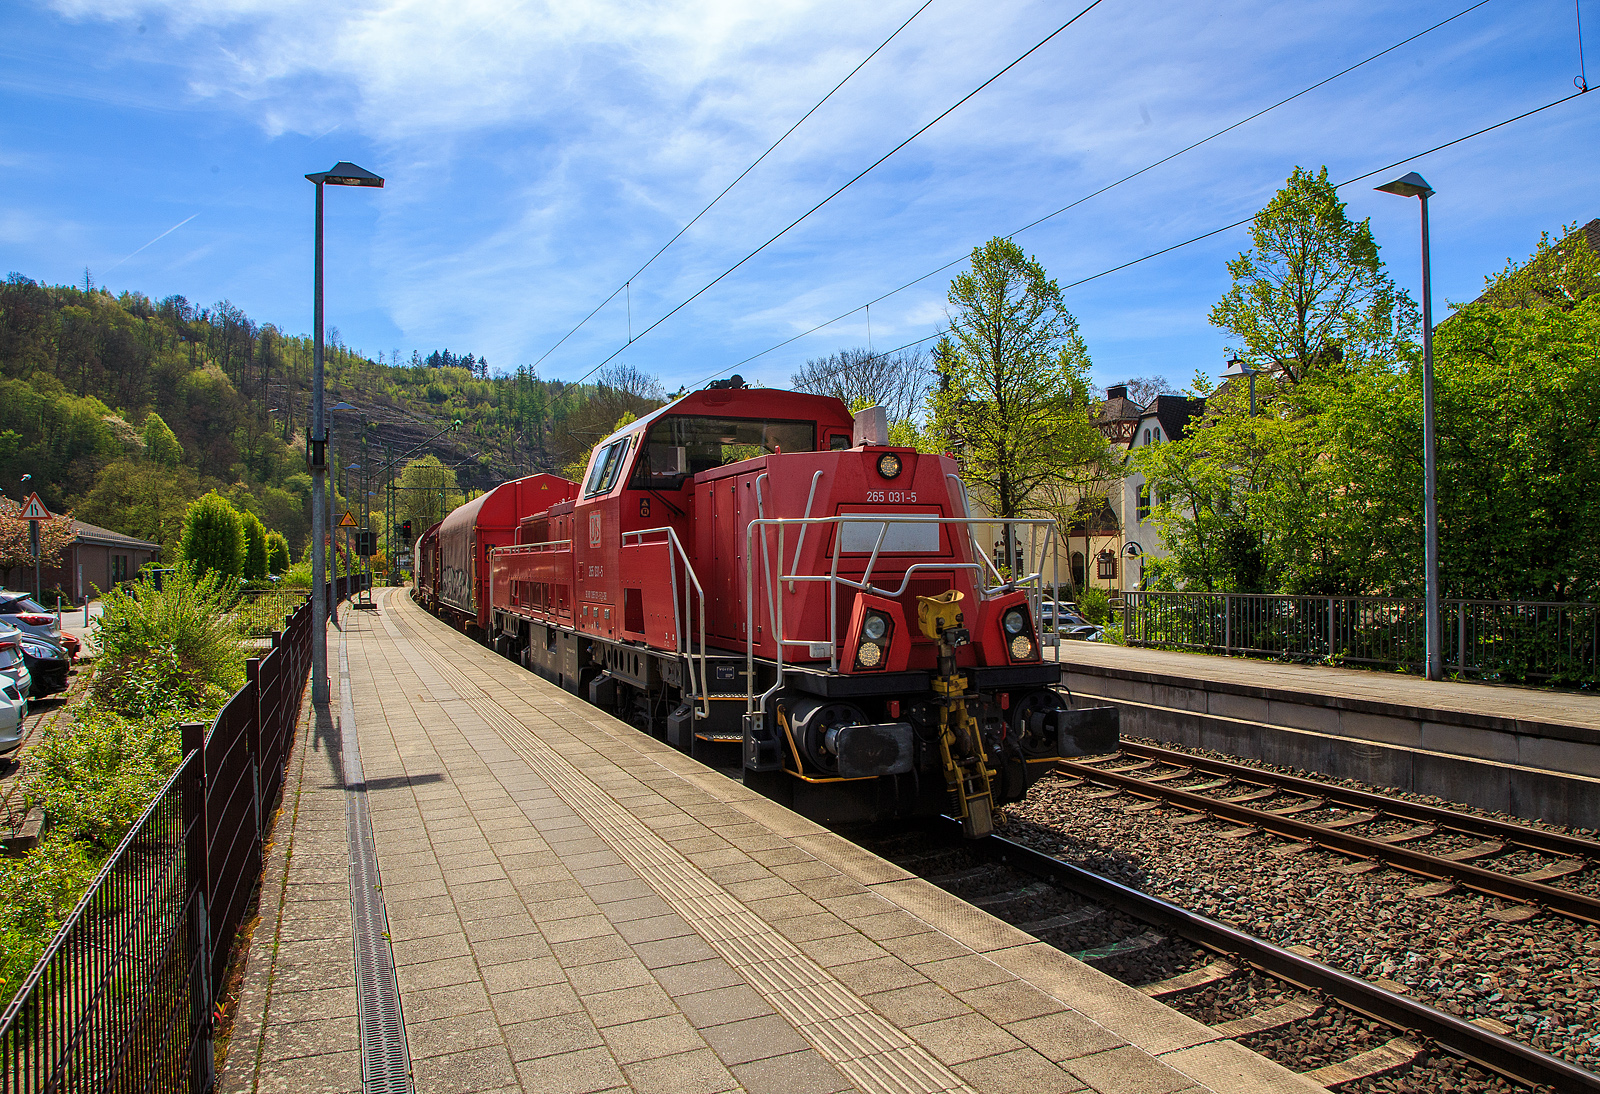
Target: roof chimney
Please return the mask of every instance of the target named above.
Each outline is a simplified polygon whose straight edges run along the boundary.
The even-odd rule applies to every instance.
[[[1125,384],[1110,386],[1106,389],[1106,400],[1122,399],[1126,400],[1128,397],[1128,390]]]

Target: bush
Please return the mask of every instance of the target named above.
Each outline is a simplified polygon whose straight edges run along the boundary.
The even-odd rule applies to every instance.
[[[288,567],[283,573],[283,585],[288,587],[310,589],[312,585],[312,563],[310,559],[304,559]]]
[[[244,541],[243,577],[248,581],[258,581],[264,579],[268,573],[267,529],[253,513],[242,513],[241,518]]]
[[[94,640],[101,654],[91,686],[95,700],[111,711],[138,717],[194,706],[215,707],[244,682],[245,655],[241,643],[242,635],[233,614],[237,599],[237,583],[214,571],[201,576],[187,563],[166,578],[160,591],[147,579],[108,593],[102,600],[102,615],[96,623]]]
[[[274,575],[282,574],[289,569],[290,564],[288,544],[286,538],[280,533],[275,531],[268,533],[266,540],[267,560],[267,573]]]
[[[158,718],[128,719],[106,710],[81,707],[76,722],[58,729],[28,751],[24,793],[29,803],[44,806],[58,833],[97,845],[108,851],[114,848],[155,796],[181,757],[180,711],[173,710]]]
[[[182,561],[205,571],[214,571],[228,577],[236,578],[243,575],[245,563],[245,536],[243,522],[238,512],[220,495],[213,491],[194,501],[186,511],[179,552]]]
[[[1109,616],[1109,595],[1105,589],[1092,586],[1086,586],[1081,589],[1078,603],[1080,612],[1089,622],[1099,625],[1104,625]]]
[[[19,859],[0,859],[0,1004],[9,1001],[43,952],[44,947],[95,875],[99,865],[87,848],[59,833],[54,833]]]

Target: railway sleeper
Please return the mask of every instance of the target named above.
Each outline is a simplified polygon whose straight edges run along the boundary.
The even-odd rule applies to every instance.
[[[1139,987],[1140,992],[1153,998],[1158,998],[1179,993],[1226,979],[1238,971],[1237,966],[1228,961],[1219,959],[1195,970]]]
[[[1001,893],[988,896],[969,899],[968,903],[987,912],[1016,901],[1040,897],[1055,891],[1055,887],[1044,882],[1037,882]]]
[[[1356,1055],[1340,1063],[1333,1064],[1302,1073],[1305,1078],[1326,1087],[1352,1082],[1382,1074],[1410,1064],[1422,1051],[1421,1047],[1404,1038],[1396,1037],[1379,1047]]]
[[[1316,1015],[1321,1010],[1321,1004],[1309,999],[1297,999],[1259,1012],[1213,1026],[1214,1031],[1226,1038],[1238,1038],[1283,1027]]]
[[[1069,956],[1093,967],[1097,967],[1102,963],[1107,962],[1150,950],[1165,943],[1167,939],[1165,935],[1152,930],[1146,930],[1136,935],[1102,946],[1070,953]]]

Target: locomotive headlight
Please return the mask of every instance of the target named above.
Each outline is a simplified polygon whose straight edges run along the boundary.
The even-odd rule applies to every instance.
[[[1013,608],[1005,613],[1002,623],[1007,635],[1014,636],[1022,635],[1026,627],[1026,616],[1020,608]]]
[[[1010,647],[1011,656],[1016,660],[1030,659],[1034,654],[1034,647],[1031,638],[1025,635],[1018,635],[1011,640]]]
[[[898,456],[891,453],[881,455],[877,463],[877,470],[884,479],[892,479],[898,476],[902,470],[902,461]]]
[[[865,637],[874,642],[881,640],[887,631],[887,620],[882,615],[874,614],[868,614],[865,618],[862,630]]]
[[[870,642],[863,642],[857,650],[857,661],[862,667],[872,668],[878,665],[882,658],[882,647],[876,643]]]

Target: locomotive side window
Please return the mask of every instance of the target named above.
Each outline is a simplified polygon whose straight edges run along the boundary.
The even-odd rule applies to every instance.
[[[816,451],[816,427],[815,422],[675,416],[665,416],[650,429],[630,485],[633,489],[678,490],[688,476],[724,465],[776,452]]]
[[[624,437],[612,443],[597,458],[585,489],[585,497],[590,497],[607,492],[613,488],[621,469],[628,446],[630,438]]]

